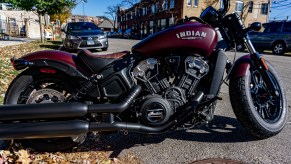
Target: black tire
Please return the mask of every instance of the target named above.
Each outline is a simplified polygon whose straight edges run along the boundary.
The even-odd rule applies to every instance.
[[[71,85],[74,81],[67,78],[63,75],[59,74],[47,76],[47,75],[38,74],[36,70],[26,70],[17,76],[13,81],[9,87],[5,95],[4,104],[26,104],[29,98],[26,96],[30,96],[34,92],[38,90],[43,89],[41,85],[43,85],[48,82],[49,84],[46,88],[57,90],[61,90],[65,92],[71,92],[77,86]],[[40,151],[50,151],[48,152],[57,151],[61,151],[70,149],[76,146],[78,144],[69,137],[66,138],[60,138],[38,139],[31,139],[19,140],[23,145],[34,149]],[[67,81],[71,81],[70,83]]]
[[[103,51],[107,51],[108,49],[108,47],[100,49]]]
[[[273,45],[272,50],[273,54],[278,55],[284,55],[286,51],[286,46],[284,42],[280,41],[281,42],[277,42]]]
[[[232,107],[237,118],[244,128],[250,133],[256,137],[261,139],[268,138],[277,134],[282,130],[286,122],[288,114],[286,95],[282,82],[278,75],[272,66],[268,62],[267,64],[269,68],[269,73],[279,93],[279,97],[271,97],[267,91],[268,90],[258,71],[250,69],[246,76],[237,78],[230,79],[229,91],[231,103]]]

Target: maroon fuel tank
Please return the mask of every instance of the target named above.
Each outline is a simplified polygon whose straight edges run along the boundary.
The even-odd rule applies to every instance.
[[[203,24],[196,22],[188,22],[181,25],[174,26],[159,32],[143,40],[132,47],[132,52],[136,54],[148,56],[161,55],[171,53],[179,53],[183,52],[192,53],[197,53],[205,57],[209,56],[215,47],[217,43],[217,34],[213,28],[208,25]]]

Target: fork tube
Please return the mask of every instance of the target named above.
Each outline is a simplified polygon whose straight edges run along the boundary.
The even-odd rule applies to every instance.
[[[250,40],[248,35],[247,34],[244,38],[244,43],[247,48],[251,54],[256,54],[257,52],[252,43]]]
[[[252,43],[247,35],[244,37],[244,41],[245,45],[248,49],[251,54],[251,58],[252,62],[251,65],[254,65],[257,70],[259,71],[262,76],[263,79],[267,86],[270,90],[270,93],[275,96],[277,96],[279,94],[275,87],[275,85],[273,81],[271,79],[270,75],[268,73],[268,68],[266,64],[264,59],[263,58],[255,49]]]

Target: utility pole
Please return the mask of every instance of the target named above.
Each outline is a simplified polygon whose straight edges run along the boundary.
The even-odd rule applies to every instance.
[[[270,10],[271,6],[271,2],[270,1],[272,0],[268,0],[268,14],[267,12],[266,22],[269,22]]]
[[[83,3],[83,16],[85,16],[84,4],[85,4],[84,0],[80,1]]]

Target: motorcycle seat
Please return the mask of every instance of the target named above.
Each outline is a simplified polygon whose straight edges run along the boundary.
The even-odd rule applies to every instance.
[[[89,50],[80,50],[77,54],[77,55],[81,60],[89,69],[95,73],[97,73],[106,66],[121,58],[130,52],[128,51],[124,51],[108,54],[104,54],[100,55],[91,53]]]

